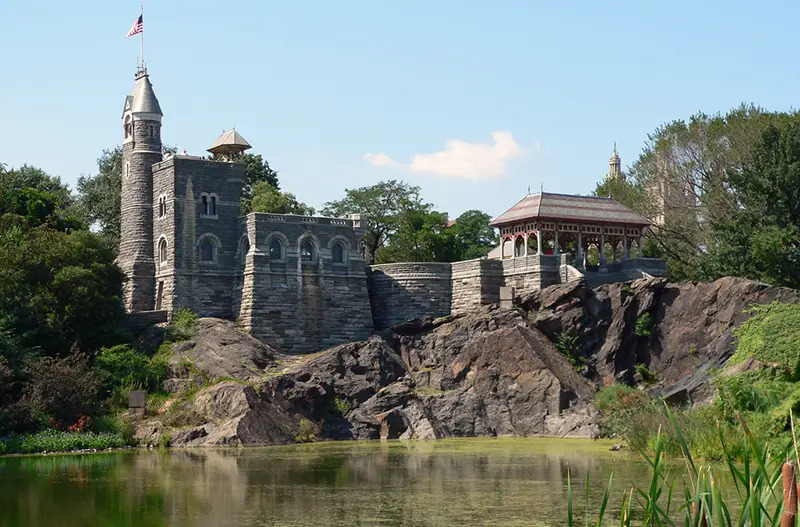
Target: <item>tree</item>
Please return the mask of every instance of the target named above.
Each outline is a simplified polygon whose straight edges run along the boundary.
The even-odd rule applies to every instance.
[[[730,274],[761,280],[772,284],[800,288],[800,115],[791,115],[767,126],[753,151],[752,160],[740,170],[728,170],[726,183],[732,201],[737,204],[727,214],[710,217],[708,223],[714,235],[701,268],[704,278],[711,279]]]
[[[264,212],[280,214],[313,215],[315,211],[313,208],[297,200],[293,194],[286,192],[282,192],[270,183],[265,181],[261,181],[256,183],[253,188],[253,194],[249,204],[251,212]]]
[[[376,254],[380,248],[384,247],[394,232],[397,224],[399,215],[405,210],[416,209],[422,206],[422,201],[419,194],[420,188],[395,180],[391,180],[378,183],[374,185],[355,189],[346,189],[346,195],[343,199],[326,203],[322,213],[326,215],[337,217],[345,217],[350,214],[365,214],[367,229],[364,240],[368,253],[369,263],[374,263]]]
[[[77,188],[79,193],[78,202],[78,208],[88,224],[98,226],[100,230],[110,241],[114,247],[118,247],[120,235],[122,168],[122,147],[118,146],[111,150],[105,150],[97,161],[98,169],[98,175],[91,177],[81,176],[78,181]]]
[[[408,207],[396,216],[393,231],[388,244],[378,250],[375,259],[377,263],[406,262],[451,261],[457,254],[455,239],[447,229],[448,219],[446,214],[431,210],[431,206],[426,204]]]
[[[255,192],[255,188],[258,183],[267,183],[276,190],[280,189],[278,177],[278,172],[271,168],[268,161],[264,159],[260,154],[244,153],[232,157],[231,161],[245,164],[245,182],[242,191],[242,212],[246,214],[254,211],[251,202]],[[222,156],[212,155],[210,159],[217,160],[221,160]]]
[[[489,215],[479,210],[468,210],[458,217],[455,222],[449,230],[453,231],[457,245],[458,253],[454,261],[459,260],[465,260],[485,257],[491,249],[499,243],[494,228],[489,225],[491,219]]]

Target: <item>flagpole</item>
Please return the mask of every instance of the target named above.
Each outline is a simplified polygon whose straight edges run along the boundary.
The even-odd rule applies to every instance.
[[[144,52],[143,40],[144,42],[144,35],[143,24],[142,26],[142,30],[140,33],[141,56],[141,68],[144,72],[145,69]],[[142,19],[142,25],[143,23],[143,3],[139,6],[141,7],[141,11],[140,15]]]

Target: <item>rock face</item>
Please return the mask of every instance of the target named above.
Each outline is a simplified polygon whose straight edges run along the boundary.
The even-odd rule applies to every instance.
[[[230,322],[203,318],[195,338],[175,345],[174,374],[185,374],[180,365],[191,361],[193,371],[207,381],[230,377],[238,380],[213,383],[179,406],[183,419],[158,416],[138,427],[139,436],[154,444],[166,433],[174,446],[251,445],[293,442],[298,435],[302,419],[312,422],[317,438],[381,438],[426,439],[465,436],[537,435],[593,437],[597,431],[593,399],[597,386],[637,380],[636,365],[643,364],[656,375],[653,392],[689,404],[709,397],[708,370],[719,367],[736,349],[732,331],[747,318],[749,305],[774,301],[800,302],[800,291],[776,288],[746,280],[727,278],[708,284],[672,284],[658,278],[591,288],[579,282],[554,286],[521,299],[519,307],[510,310],[487,305],[471,313],[403,323],[364,341],[344,344],[310,355],[282,355],[235,328]],[[585,357],[587,364],[580,374],[562,352],[567,345],[575,347],[568,354]],[[166,384],[179,392],[188,380],[174,379]],[[564,340],[564,333],[578,338]]]
[[[775,300],[791,303],[800,302],[800,291],[774,287],[744,279],[728,277],[709,283],[668,283],[663,278],[605,285],[592,289],[580,283],[555,286],[528,296],[521,301],[531,323],[555,342],[564,331],[571,331],[579,337],[584,355],[591,360],[593,371],[587,373],[601,384],[607,385],[619,380],[634,382],[636,364],[644,364],[655,373],[658,384],[653,388],[657,394],[690,403],[703,401],[711,395],[708,383],[709,370],[721,367],[736,349],[732,331],[748,318],[747,310],[751,305],[769,303]],[[649,314],[650,324],[643,324],[645,314]],[[637,321],[641,328],[637,336]]]
[[[275,366],[276,353],[273,349],[246,333],[237,329],[232,322],[213,318],[203,318],[199,321],[196,335],[173,346],[173,356],[170,362],[177,376],[184,373],[188,376],[188,372],[181,372],[190,364],[193,371],[200,374],[208,381],[214,381],[220,379],[234,379],[242,381],[251,381],[261,379],[266,368]]]

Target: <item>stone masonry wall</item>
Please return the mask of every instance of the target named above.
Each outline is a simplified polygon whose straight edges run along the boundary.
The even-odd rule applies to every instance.
[[[211,161],[189,156],[174,156],[154,166],[154,189],[153,194],[154,224],[153,249],[157,262],[155,295],[158,295],[159,283],[163,283],[162,308],[173,312],[183,307],[190,309],[199,315],[232,318],[232,290],[238,267],[236,259],[239,238],[238,223],[242,186],[244,182],[244,165],[232,163]],[[210,241],[214,248],[212,261],[203,261],[200,256],[200,247],[204,240]],[[206,214],[201,198],[204,194],[215,198],[216,210]],[[159,262],[159,245],[163,238],[167,241],[168,262]],[[159,200],[166,196],[167,216],[159,218]]]
[[[525,257],[512,258],[501,260],[503,268],[504,285],[514,287],[518,295],[547,287],[560,282],[559,271],[560,261],[558,256],[548,255],[532,255]]]
[[[417,317],[450,315],[452,305],[452,284],[451,263],[397,263],[370,266],[367,280],[374,324],[376,329],[384,329]]]
[[[488,259],[477,259],[451,263],[452,290],[451,295],[451,310],[452,314],[468,312],[482,305],[499,302],[499,291],[503,283],[503,268],[500,260]]]
[[[240,243],[240,276],[234,282],[233,306],[238,306],[238,322],[254,335],[279,350],[292,353],[311,352],[345,342],[366,338],[373,330],[363,258],[360,252],[360,243],[363,232],[359,225],[350,220],[254,213],[240,219],[240,231],[247,244]],[[314,249],[309,260],[301,259],[301,246],[308,240]],[[342,244],[343,262],[334,262],[333,255],[334,244]],[[280,243],[280,251],[269,251],[274,242]]]

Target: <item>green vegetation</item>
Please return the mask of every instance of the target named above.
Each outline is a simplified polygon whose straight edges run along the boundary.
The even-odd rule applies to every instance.
[[[559,334],[555,345],[558,350],[565,356],[572,366],[579,370],[585,365],[586,360],[581,347],[578,335],[570,331],[564,331]]]
[[[651,371],[646,364],[640,363],[635,365],[634,369],[637,374],[641,377],[642,381],[645,385],[654,383],[657,379],[655,372]]]
[[[24,435],[10,435],[0,440],[0,454],[25,454],[45,452],[55,452],[92,449],[101,450],[124,447],[133,444],[130,440],[125,438],[122,434],[45,430],[34,434]]]
[[[336,411],[341,415],[345,416],[351,412],[353,408],[352,403],[348,400],[344,398],[336,397],[334,402]]]
[[[646,312],[640,315],[637,319],[635,327],[635,334],[640,337],[648,337],[651,335],[653,322],[650,313]]]
[[[446,213],[435,211],[433,205],[422,200],[419,187],[394,180],[356,189],[347,189],[344,198],[326,203],[322,214],[340,217],[355,213],[364,214],[367,219],[365,241],[370,263],[387,263],[401,261],[413,261],[420,262],[435,261],[446,262],[483,257],[497,244],[497,238],[489,223],[489,215],[477,210],[466,211],[451,224]]]
[[[737,352],[729,359],[729,364],[734,364],[751,357],[767,363],[773,363],[789,370],[791,374],[795,376],[799,373],[800,361],[800,305],[786,304],[774,302],[767,305],[753,306],[750,311],[751,317],[740,326],[734,333],[738,343]]]
[[[724,468],[698,465],[684,432],[675,415],[667,410],[663,414],[666,420],[669,436],[658,432],[655,437],[651,455],[640,449],[640,453],[651,468],[651,483],[646,486],[636,486],[623,494],[619,510],[620,525],[671,526],[676,525],[734,527],[732,526],[794,525],[797,509],[797,489],[795,472],[799,459],[790,460],[796,449],[792,450],[790,441],[781,448],[771,449],[752,434],[746,421],[740,420],[738,424],[743,432],[741,439],[732,439],[721,431],[718,436],[723,452]],[[674,492],[681,483],[665,460],[671,437],[684,461],[685,471],[683,496]],[[602,525],[608,507],[613,473],[596,514],[596,525]],[[724,495],[720,483],[720,472],[725,472],[734,482],[736,496]],[[575,526],[572,486],[568,478],[567,526]],[[587,525],[589,514],[589,482],[587,474]]]
[[[299,442],[309,442],[313,441],[316,437],[316,428],[313,422],[305,418],[302,418],[299,423],[299,429],[298,434],[295,436],[295,440]]]

